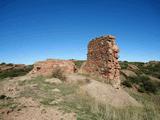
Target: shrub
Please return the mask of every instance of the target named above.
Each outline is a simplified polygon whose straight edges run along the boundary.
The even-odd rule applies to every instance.
[[[15,64],[10,63],[5,65],[9,66],[13,66]]]
[[[130,81],[126,80],[127,81],[123,81],[122,84],[123,85],[130,88],[132,87],[132,83]]]
[[[64,75],[64,71],[61,69],[57,67],[54,71],[53,69],[52,76],[52,77],[57,78],[64,81],[66,80],[66,76]]]
[[[144,81],[146,80],[141,80],[143,81],[143,85],[142,83],[141,88],[145,88],[143,89],[148,92],[155,93],[157,92],[157,86],[150,81],[148,80]]]
[[[132,64],[137,66],[139,69],[139,70],[135,73],[139,75],[144,74],[150,75],[160,79],[160,62],[155,62],[157,63],[152,62],[154,63],[148,62],[149,63],[138,62],[134,62],[120,61],[119,64],[120,62],[121,69],[127,69],[128,65],[128,64]]]
[[[122,62],[120,61],[119,63],[121,67],[121,69],[127,69],[128,65],[128,62],[126,61]]]
[[[148,63],[148,65],[146,66],[141,66],[140,68],[143,73],[154,76],[155,77],[160,78],[160,62],[158,63],[153,64],[155,63]]]
[[[151,82],[149,78],[145,76],[139,76],[135,77],[128,77],[128,79],[126,81],[122,82],[122,86],[123,85],[127,87],[132,87],[133,84],[135,84],[139,86],[138,91],[140,92],[155,93],[158,91],[158,85],[157,85],[152,82]]]

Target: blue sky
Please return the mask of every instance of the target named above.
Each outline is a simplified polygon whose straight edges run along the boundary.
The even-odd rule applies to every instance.
[[[117,43],[120,48],[120,60],[139,61],[160,60],[160,0],[0,0],[0,62],[17,63],[21,63],[30,64],[36,62],[34,61],[43,60],[49,58],[72,59],[86,59],[87,49],[87,45],[90,40],[95,37],[107,34],[115,35],[117,39]]]

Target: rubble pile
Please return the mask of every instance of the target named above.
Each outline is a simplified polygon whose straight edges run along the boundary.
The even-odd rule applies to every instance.
[[[35,63],[34,66],[33,70],[28,74],[33,75],[39,76],[37,75],[47,76],[51,76],[53,72],[54,71],[58,69],[62,70],[64,73],[73,73],[77,70],[76,69],[74,62],[71,60],[59,60],[53,59],[49,59],[45,61],[40,61]]]

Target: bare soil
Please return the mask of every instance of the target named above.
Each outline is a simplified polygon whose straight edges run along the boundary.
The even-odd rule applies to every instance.
[[[37,84],[23,84],[21,83],[29,82],[32,78],[29,76],[24,76],[22,77],[18,77],[4,80],[0,82],[0,95],[2,95],[5,97],[2,99],[0,99],[0,120],[76,120],[76,114],[74,113],[66,113],[58,108],[57,106],[45,106],[42,104],[40,99],[30,96],[23,95],[22,93],[25,93],[29,88],[32,89],[31,93],[37,91]],[[42,94],[38,96],[44,96],[45,98],[45,95],[40,92],[36,92],[36,94]]]

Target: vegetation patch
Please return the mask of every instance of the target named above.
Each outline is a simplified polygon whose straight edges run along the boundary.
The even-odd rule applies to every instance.
[[[137,72],[135,71],[138,75],[143,74],[151,75],[152,76],[160,79],[160,62],[156,61],[157,62],[146,62],[148,63],[140,62],[134,62],[122,61],[124,62],[120,61],[119,64],[120,62],[121,69],[127,69],[128,65],[131,64],[132,64],[138,67],[139,69]]]
[[[138,90],[139,92],[154,93],[154,94],[157,93],[160,88],[159,87],[157,83],[158,82],[153,82],[146,76],[138,76],[136,77],[128,77],[127,80],[123,81],[122,84],[127,87],[134,87],[135,86]]]
[[[75,60],[74,62],[77,68],[80,68],[85,61],[86,60]]]
[[[3,79],[9,77],[14,77],[26,75],[31,69],[32,71],[33,66],[31,65],[29,66],[24,69],[14,69],[6,71],[4,71],[0,72],[0,79]]]
[[[13,99],[4,95],[1,95],[0,104],[0,109],[6,108],[13,109],[17,107],[17,103],[15,103]],[[2,98],[3,98],[3,99],[2,100]]]

